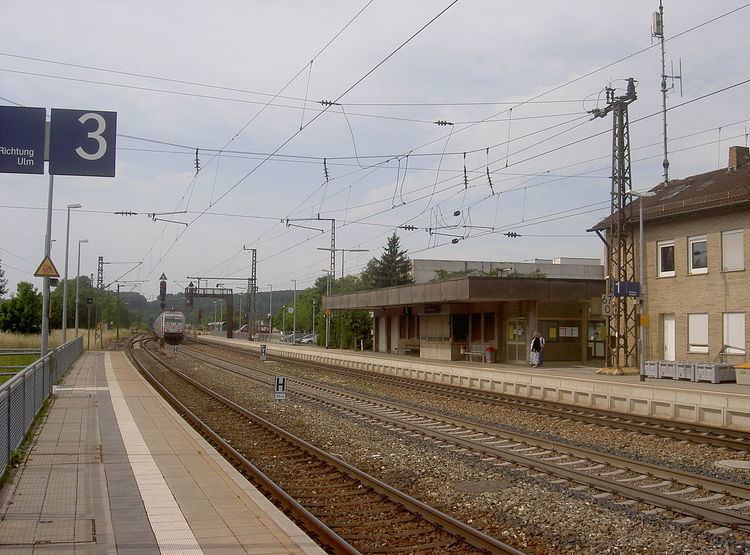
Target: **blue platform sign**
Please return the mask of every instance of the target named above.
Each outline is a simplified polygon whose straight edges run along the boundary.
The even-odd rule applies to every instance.
[[[612,284],[612,292],[613,296],[618,297],[631,297],[635,298],[640,297],[641,293],[640,282],[633,282],[623,281],[621,282],[617,282]]]
[[[0,106],[0,173],[44,174],[44,149],[46,108],[6,106]]]
[[[53,109],[51,111],[49,166],[49,174],[56,175],[96,176],[115,177],[116,130],[117,112],[85,110]]]

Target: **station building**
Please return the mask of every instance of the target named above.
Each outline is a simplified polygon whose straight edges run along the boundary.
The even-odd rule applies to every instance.
[[[603,364],[606,327],[601,311],[601,297],[605,286],[603,268],[598,260],[586,259],[537,260],[532,263],[424,260],[413,260],[414,283],[400,286],[324,297],[324,308],[337,312],[343,310],[367,310],[373,315],[374,351],[416,356],[427,359],[522,363],[527,361],[530,338],[534,331],[539,331],[546,339],[545,362],[578,362],[597,365]]]
[[[640,242],[638,236],[639,203],[643,201],[645,310],[648,320],[645,353],[647,360],[674,360],[690,362],[709,362],[722,358],[732,364],[748,362],[748,340],[747,315],[750,310],[750,276],[745,268],[750,255],[750,148],[734,146],[729,149],[728,167],[660,184],[651,190],[652,196],[636,199],[625,209],[633,234],[636,259]],[[597,224],[593,229],[606,230],[608,219]]]

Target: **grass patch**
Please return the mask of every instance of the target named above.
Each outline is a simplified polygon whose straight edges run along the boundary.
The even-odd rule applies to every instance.
[[[0,476],[0,488],[11,478],[11,471],[19,466],[25,459],[28,452],[37,433],[40,429],[50,410],[53,403],[53,396],[49,396],[42,405],[34,421],[27,432],[19,448],[11,452],[8,466],[5,468]]]
[[[7,372],[18,373],[26,367],[38,360],[39,356],[38,354],[23,355],[7,355],[0,353],[0,372]],[[14,376],[10,375],[0,375],[0,384],[9,380]],[[20,366],[23,368],[7,368],[11,366]]]
[[[22,366],[26,367],[36,361],[39,357],[39,353],[26,355],[7,355],[0,353],[0,371],[2,371],[1,367],[6,366]]]
[[[0,348],[4,349],[17,348],[35,348],[39,349],[41,345],[41,334],[18,334],[14,333],[0,332]],[[103,346],[104,350],[109,349],[116,336],[116,330],[112,329],[104,331],[103,340]],[[61,345],[61,330],[55,329],[50,334],[48,344],[50,349]],[[79,328],[79,335],[83,336],[83,347],[87,351],[88,341],[88,330]],[[95,332],[92,328],[91,333],[91,350],[101,350],[99,342],[94,343]],[[74,338],[74,329],[67,329],[67,336],[68,341]],[[130,334],[129,330],[122,328],[120,330],[120,337],[122,338]],[[5,364],[11,364],[3,362],[3,357],[0,357],[0,365]]]

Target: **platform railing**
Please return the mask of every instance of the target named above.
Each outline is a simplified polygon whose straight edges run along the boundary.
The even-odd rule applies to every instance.
[[[14,375],[11,379],[0,385],[0,476],[10,461],[12,452],[20,447],[37,414],[52,391],[52,385],[56,384],[83,351],[83,336],[79,336],[50,352]]]

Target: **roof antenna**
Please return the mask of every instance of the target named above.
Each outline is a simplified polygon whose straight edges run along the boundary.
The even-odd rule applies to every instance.
[[[675,74],[673,62],[671,62],[671,75],[666,74],[665,57],[664,10],[662,0],[660,0],[659,11],[653,13],[652,26],[652,38],[659,39],[661,50],[661,64],[662,68],[661,81],[663,128],[663,149],[664,153],[663,166],[663,173],[664,183],[667,184],[669,180],[668,141],[667,128],[667,93],[674,89],[674,82],[676,78],[680,83],[680,97],[683,93],[682,82],[682,74],[681,57],[679,60],[679,74]],[[671,85],[667,86],[668,78]]]

